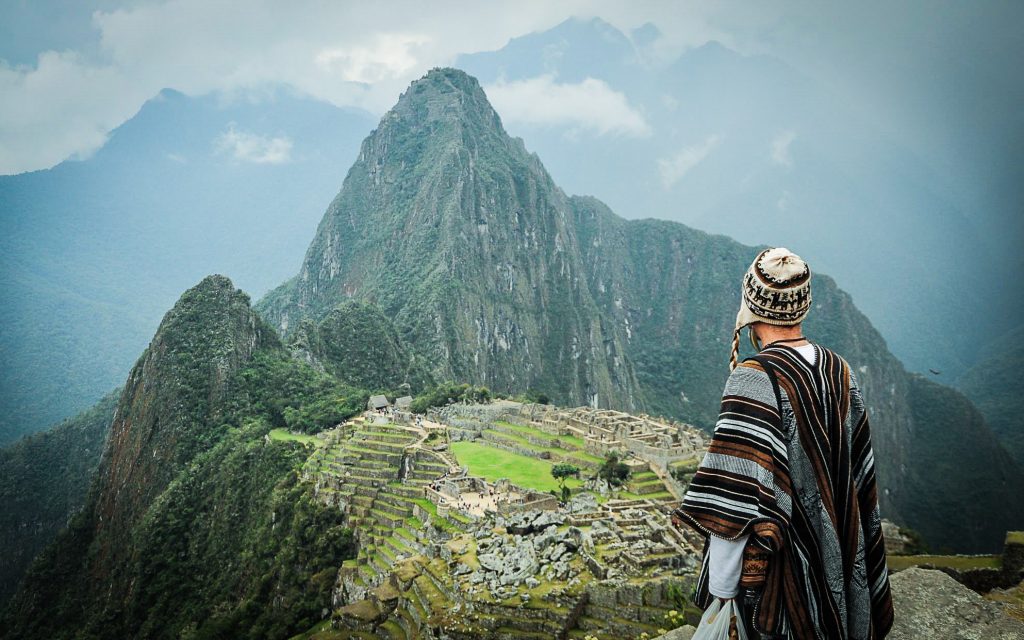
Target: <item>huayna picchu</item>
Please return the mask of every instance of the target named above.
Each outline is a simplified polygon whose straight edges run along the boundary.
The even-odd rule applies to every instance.
[[[436,69],[412,84],[369,136],[317,230],[298,274],[254,304],[223,275],[211,275],[181,295],[124,382],[106,433],[87,438],[104,446],[86,492],[66,506],[69,523],[33,562],[0,617],[4,638],[51,638],[642,638],[700,617],[689,599],[704,540],[671,527],[668,516],[698,464],[718,411],[739,292],[735,286],[754,249],[663,220],[622,220],[596,199],[563,194],[520,140],[509,137],[476,80],[457,69]],[[827,276],[815,274],[815,305],[805,326],[810,336],[843,352],[857,370],[870,411],[884,517],[916,531],[935,550],[996,552],[1023,512],[1022,473],[993,437],[975,408],[959,393],[906,372],[849,297]]]

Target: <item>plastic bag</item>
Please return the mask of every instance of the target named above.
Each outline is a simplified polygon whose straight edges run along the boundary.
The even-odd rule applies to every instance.
[[[738,604],[734,598],[723,602],[720,598],[715,598],[713,603],[705,611],[691,640],[729,640],[731,623],[734,616],[736,621],[735,629],[737,633],[735,637],[739,640],[748,640]]]

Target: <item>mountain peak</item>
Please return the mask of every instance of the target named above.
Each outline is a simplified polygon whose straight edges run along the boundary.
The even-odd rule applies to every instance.
[[[412,82],[408,89],[402,93],[397,104],[382,120],[382,125],[394,120],[401,120],[420,125],[442,122],[456,124],[468,122],[483,123],[502,129],[500,119],[489,102],[477,79],[463,71],[453,68],[433,68],[423,77]]]

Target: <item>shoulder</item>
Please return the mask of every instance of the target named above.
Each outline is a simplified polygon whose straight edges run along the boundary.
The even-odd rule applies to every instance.
[[[761,365],[755,360],[746,360],[738,365],[731,373],[726,383],[724,396],[741,396],[749,398],[774,406],[776,402],[773,388],[769,377]]]

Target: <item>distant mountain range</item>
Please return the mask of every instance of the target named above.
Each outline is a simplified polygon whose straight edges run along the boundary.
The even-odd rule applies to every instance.
[[[461,56],[457,64],[480,78],[512,132],[524,138],[566,192],[597,195],[624,218],[666,218],[753,244],[787,245],[808,259],[814,269],[837,276],[910,370],[939,372],[937,380],[951,382],[975,362],[977,351],[1011,329],[1021,309],[1020,292],[1004,290],[1008,232],[993,230],[985,211],[964,209],[924,161],[882,134],[822,88],[773,57],[740,55],[714,42],[667,61],[654,55],[658,32],[651,24],[626,35],[600,20],[571,20],[545,32],[514,39],[499,51]],[[256,97],[189,97],[166,89],[112,134],[106,146],[90,159],[65,162],[50,170],[0,178],[0,317],[6,372],[0,387],[0,442],[8,442],[81,411],[121,381],[176,294],[208,272],[232,273],[240,287],[258,297],[293,272],[296,259],[374,120],[368,113],[332,107],[280,87]],[[594,92],[611,103],[619,118],[586,125],[586,117],[601,119],[605,105],[589,99]],[[545,109],[524,112],[524,104],[545,104]]]

